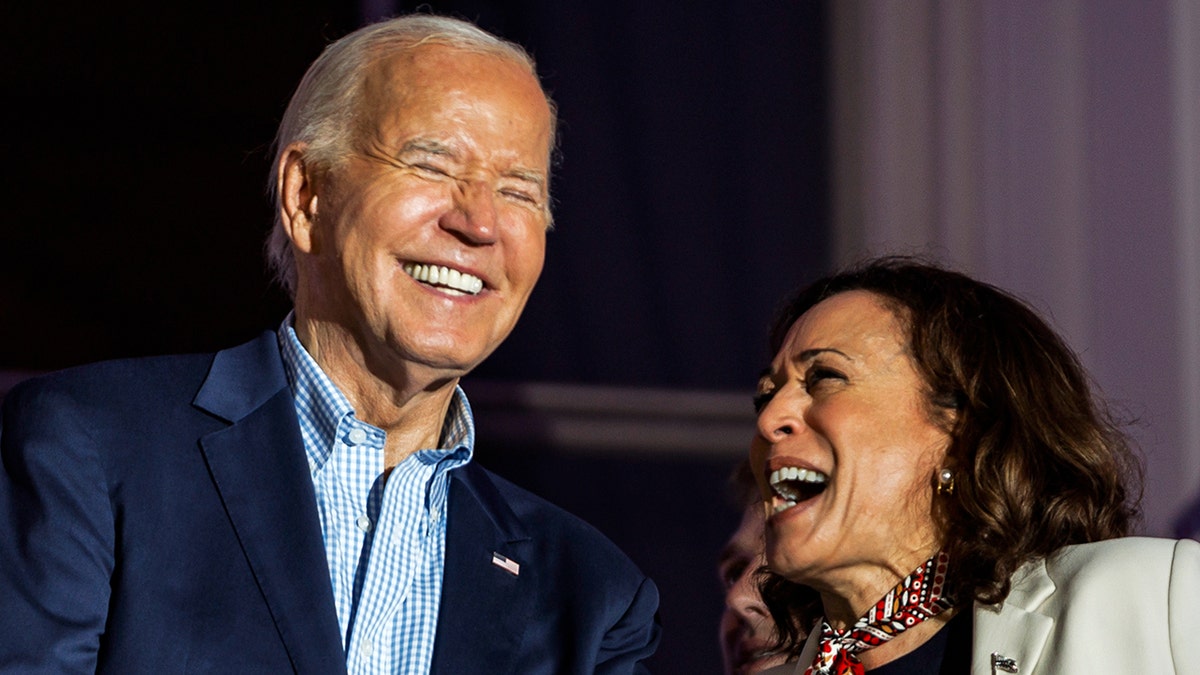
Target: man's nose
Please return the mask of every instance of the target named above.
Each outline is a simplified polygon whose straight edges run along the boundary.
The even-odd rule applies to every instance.
[[[498,222],[494,192],[485,181],[461,181],[456,188],[452,208],[442,216],[439,222],[442,228],[453,233],[466,242],[475,245],[486,245],[496,242]]]

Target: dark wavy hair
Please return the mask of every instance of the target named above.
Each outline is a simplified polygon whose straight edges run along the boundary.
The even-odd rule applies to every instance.
[[[830,296],[856,289],[871,292],[893,311],[907,335],[909,354],[927,389],[926,400],[931,419],[944,426],[951,438],[946,464],[955,473],[955,493],[935,498],[934,516],[951,559],[948,588],[960,604],[973,599],[988,604],[1001,602],[1010,591],[1010,577],[1023,564],[1049,555],[1064,546],[1126,536],[1139,516],[1142,468],[1137,455],[1104,403],[1094,396],[1091,383],[1074,352],[1027,304],[1001,289],[931,263],[907,256],[874,259],[812,283],[791,298],[777,314],[770,336],[771,355],[777,353],[793,323],[810,308]],[[760,590],[779,630],[781,645],[795,652],[811,626],[795,617],[821,616],[817,593],[773,574],[763,576]]]

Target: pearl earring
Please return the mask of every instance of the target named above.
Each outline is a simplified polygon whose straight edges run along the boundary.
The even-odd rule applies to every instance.
[[[936,494],[950,496],[954,494],[955,486],[954,473],[948,468],[943,468],[938,472],[937,477]]]

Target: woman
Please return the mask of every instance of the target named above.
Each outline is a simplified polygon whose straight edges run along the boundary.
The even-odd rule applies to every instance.
[[[1080,363],[1059,337],[1023,303],[993,287],[913,259],[885,258],[817,282],[796,296],[782,311],[772,334],[773,362],[758,386],[758,431],[750,454],[767,508],[766,555],[772,573],[763,583],[763,595],[780,628],[782,645],[799,658],[771,673],[1161,673],[1200,673],[1200,654],[1183,646],[1200,635],[1200,543],[1128,537],[1140,492],[1140,469],[1126,441],[1093,397]],[[789,617],[824,616],[814,627]]]

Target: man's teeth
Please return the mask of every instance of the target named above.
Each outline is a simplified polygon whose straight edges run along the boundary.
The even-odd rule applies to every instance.
[[[411,277],[421,282],[443,287],[473,295],[479,293],[483,287],[483,281],[476,276],[447,267],[412,263],[405,263],[402,268]]]
[[[818,471],[796,467],[783,467],[772,472],[769,477],[770,485],[775,493],[785,501],[775,506],[774,512],[778,513],[794,506],[801,500],[815,495],[811,488],[824,489],[817,486],[823,486],[828,481],[828,476]]]

